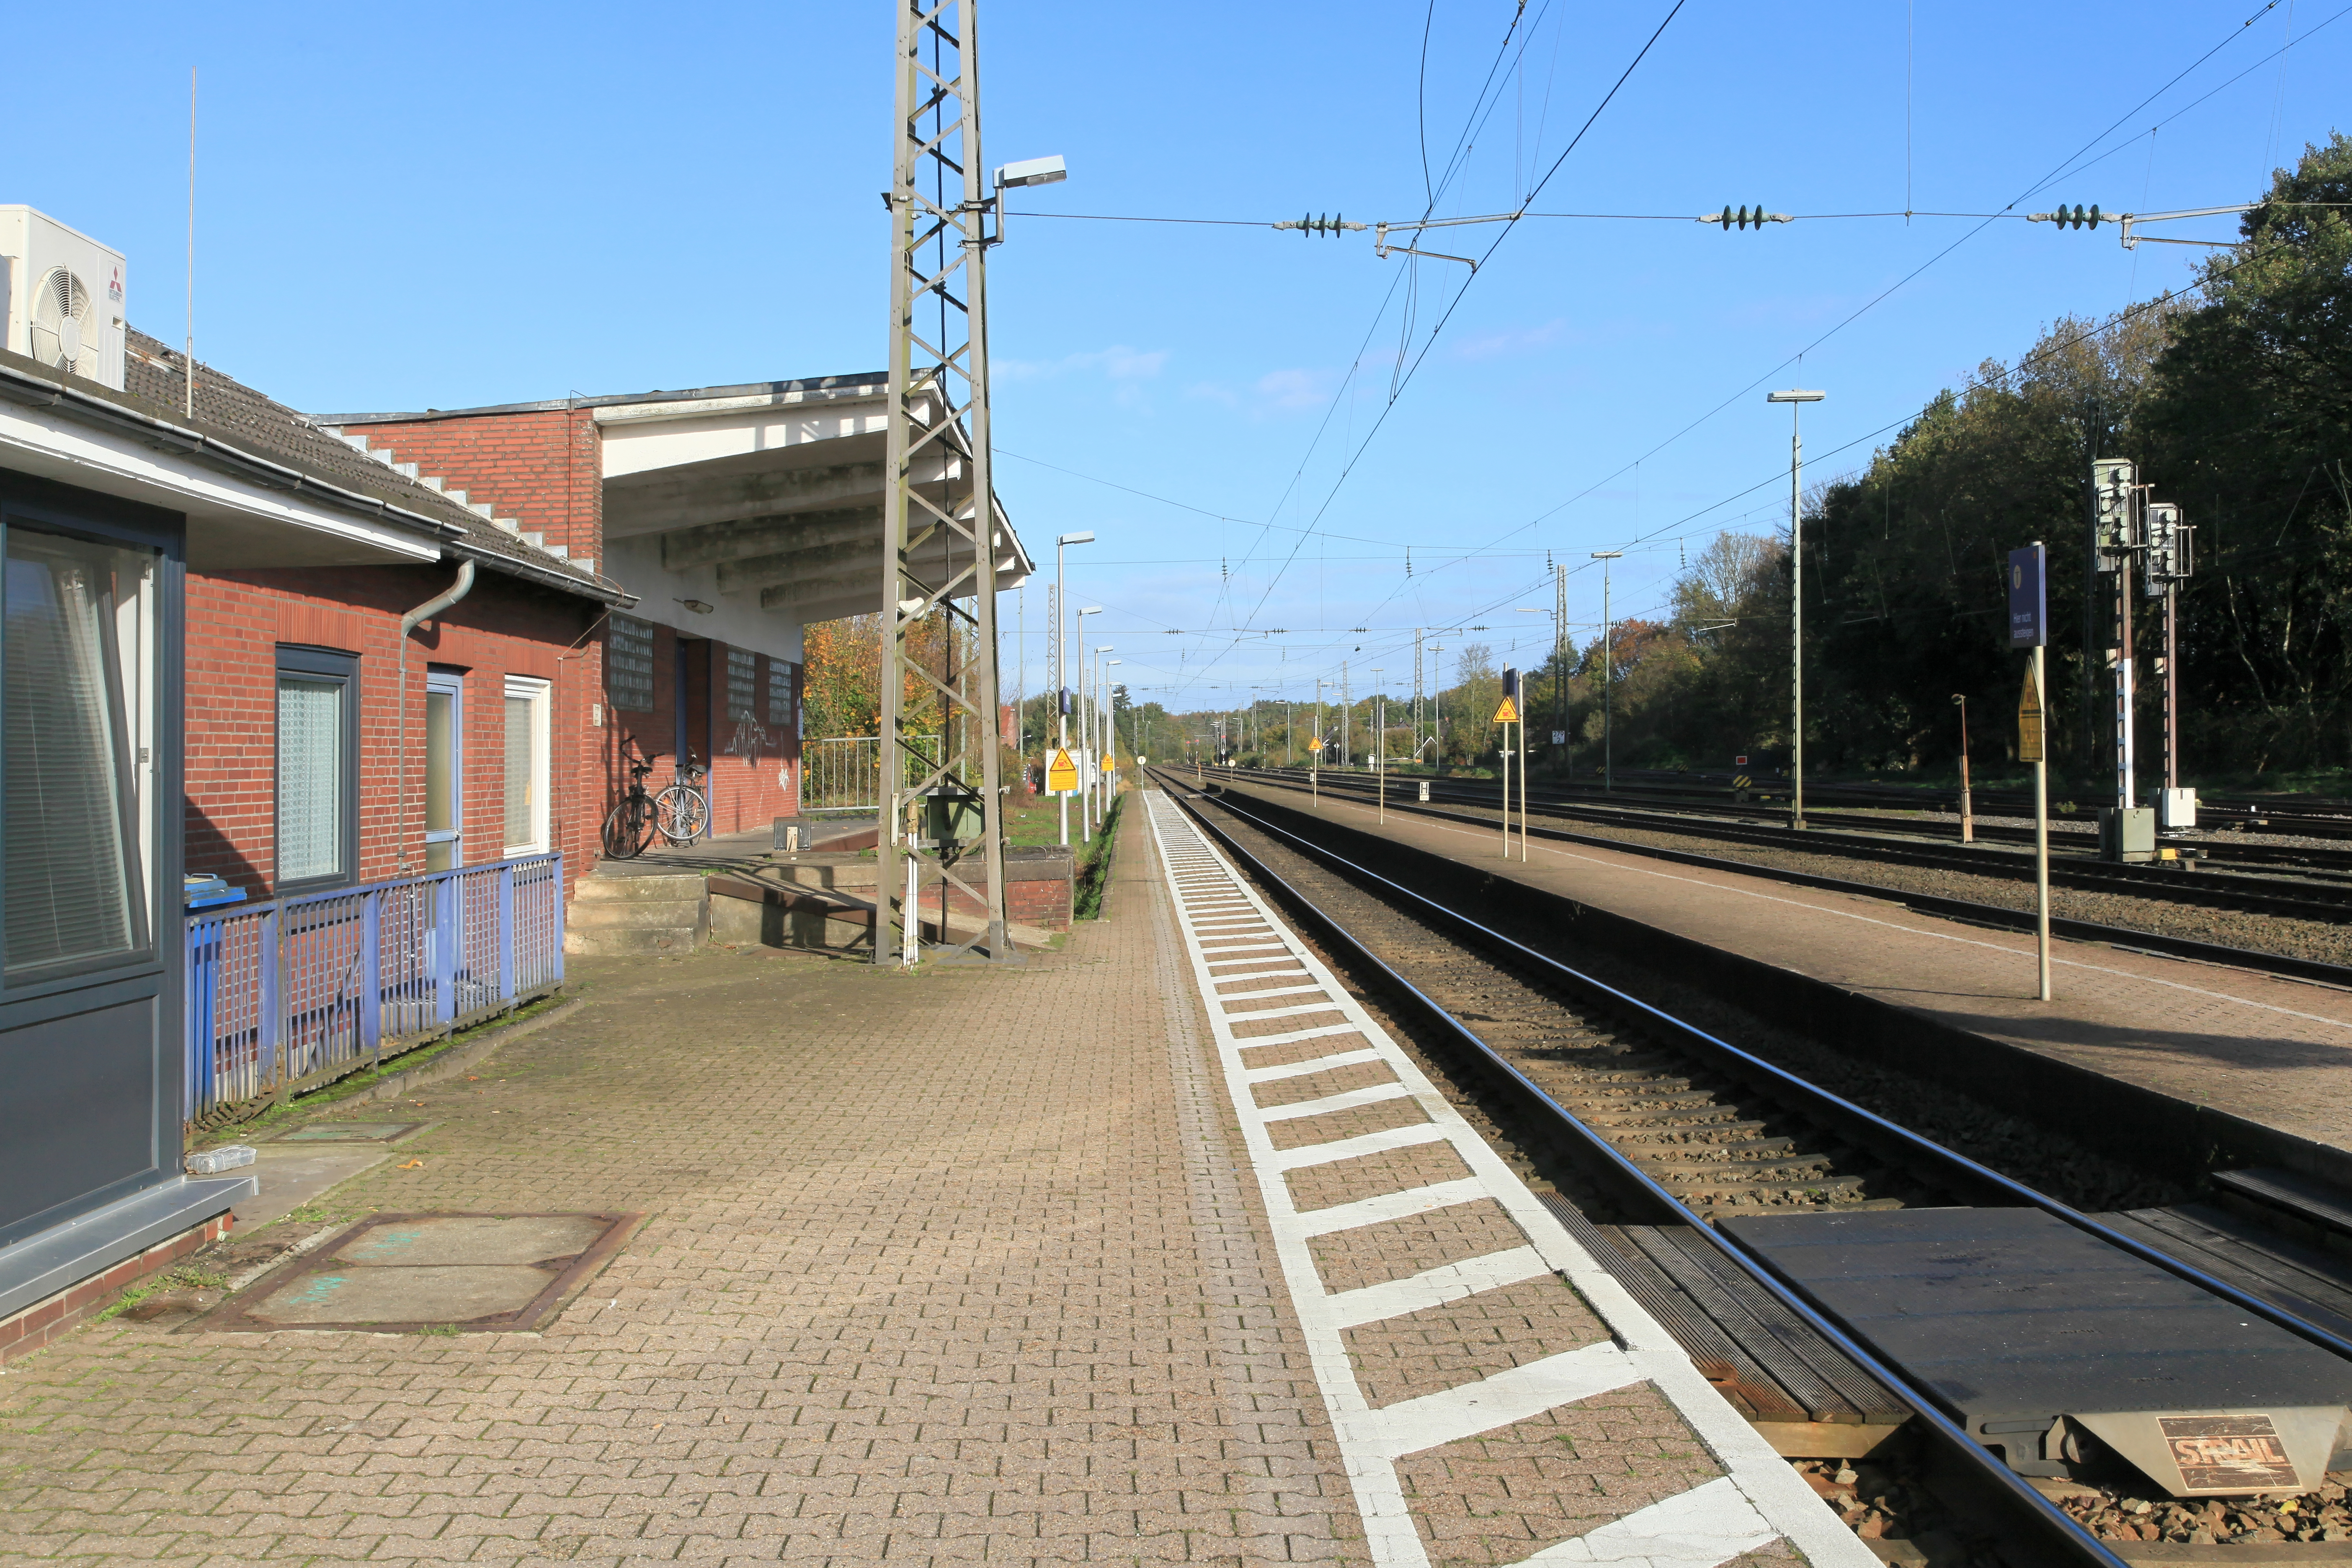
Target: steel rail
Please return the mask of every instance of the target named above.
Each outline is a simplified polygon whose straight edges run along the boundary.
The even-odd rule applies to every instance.
[[[1812,1302],[1699,1218],[1667,1190],[1516,1068],[1486,1041],[1370,951],[1338,921],[1262,862],[1187,797],[1183,786],[1151,768],[1174,802],[1313,931],[1424,1024],[1454,1040],[1476,1068],[1538,1119],[1554,1124],[1614,1184],[1661,1221],[1688,1226],[1724,1258],[1870,1375],[1907,1402],[1937,1450],[1990,1501],[2014,1511],[2044,1549],[2032,1562],[2126,1568],[2124,1562],[1969,1436],[1934,1397],[1857,1341]],[[1490,931],[1494,942],[1570,981],[1573,989],[1626,1007],[1679,1039],[1710,1045],[1780,1072],[1671,1016]],[[1221,799],[1219,806],[1325,860],[1339,858]],[[1479,931],[1482,928],[1378,874],[1349,868]],[[1879,1120],[1853,1106],[1856,1115]]]
[[[1895,1148],[1914,1169],[1932,1169],[1947,1189],[1993,1195],[2004,1201],[1991,1206],[2032,1206],[2259,1316],[2337,1356],[2352,1362],[2352,1342],[2146,1244],[2122,1234],[2022,1183],[2008,1177],[1625,994],[1391,879],[1220,798],[1219,806],[1351,876],[1368,879],[1471,933],[1476,942],[1569,984],[1572,988],[1636,1010],[1647,1021],[1662,1024],[1717,1067],[1759,1087],[1768,1085],[1846,1136],[1883,1150]]]
[[[2032,911],[1888,887],[1531,824],[1529,837],[1617,851],[1725,873],[1753,876],[1794,885],[1902,904],[1917,910],[2008,930],[2030,931],[2035,928]],[[2062,937],[2352,989],[2352,967],[2135,929],[2053,916],[2052,932]],[[1494,821],[1413,803],[1391,801],[1389,810],[1490,827]],[[1269,778],[1274,787],[1295,790],[1302,787],[1282,778]],[[1263,773],[1254,770],[1236,783],[1255,783]]]

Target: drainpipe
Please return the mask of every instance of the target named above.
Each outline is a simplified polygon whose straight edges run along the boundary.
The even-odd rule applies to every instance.
[[[405,876],[414,865],[407,858],[405,793],[407,754],[405,745],[406,686],[405,678],[406,654],[410,637],[423,622],[448,609],[467,595],[474,584],[478,564],[470,558],[460,562],[456,578],[448,588],[403,615],[399,629],[398,672],[396,692],[396,817],[398,872]]]

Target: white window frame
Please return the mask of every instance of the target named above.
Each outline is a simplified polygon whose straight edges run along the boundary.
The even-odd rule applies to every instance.
[[[465,865],[465,724],[467,716],[463,671],[428,668],[425,683],[427,697],[437,693],[451,699],[451,724],[448,786],[451,827],[445,830],[424,829],[424,841],[428,860],[433,845],[446,842],[452,846],[450,870]],[[425,820],[430,822],[430,768],[424,773],[426,790]],[[428,757],[430,744],[428,721],[426,747]]]
[[[529,842],[504,844],[504,856],[508,858],[547,852],[550,846],[551,800],[551,684],[545,679],[510,675],[505,678],[504,695],[507,700],[525,700],[532,704],[530,756],[532,837]],[[508,816],[503,792],[504,763],[502,757],[501,835],[505,834]]]

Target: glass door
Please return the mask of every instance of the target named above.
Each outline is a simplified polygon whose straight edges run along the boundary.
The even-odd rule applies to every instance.
[[[0,1256],[9,1242],[177,1174],[180,1065],[178,517],[3,473],[0,477]]]

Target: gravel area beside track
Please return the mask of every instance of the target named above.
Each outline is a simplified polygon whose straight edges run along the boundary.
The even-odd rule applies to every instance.
[[[2005,1174],[2086,1211],[2162,1205],[2188,1195],[2169,1182],[2146,1174],[1945,1086],[1850,1058],[1824,1045],[1780,1028],[1661,973],[1606,954],[1548,942],[1539,932],[1508,932],[1579,970]],[[1375,913],[1384,921],[1395,920],[1387,904],[1332,871],[1211,806],[1211,815],[1294,887],[1352,927]],[[1473,1093],[1458,1082],[1454,1068],[1422,1050],[1419,1027],[1388,1012],[1375,994],[1362,998],[1469,1114]],[[1541,1174],[1588,1208],[1591,1190],[1575,1173],[1545,1168]],[[1535,1153],[1507,1133],[1505,1138],[1525,1161]],[[1348,971],[1334,954],[1318,953],[1339,973]],[[1502,982],[1505,992],[1518,988],[1512,978]],[[1473,1029],[1483,1025],[1465,1013]]]

